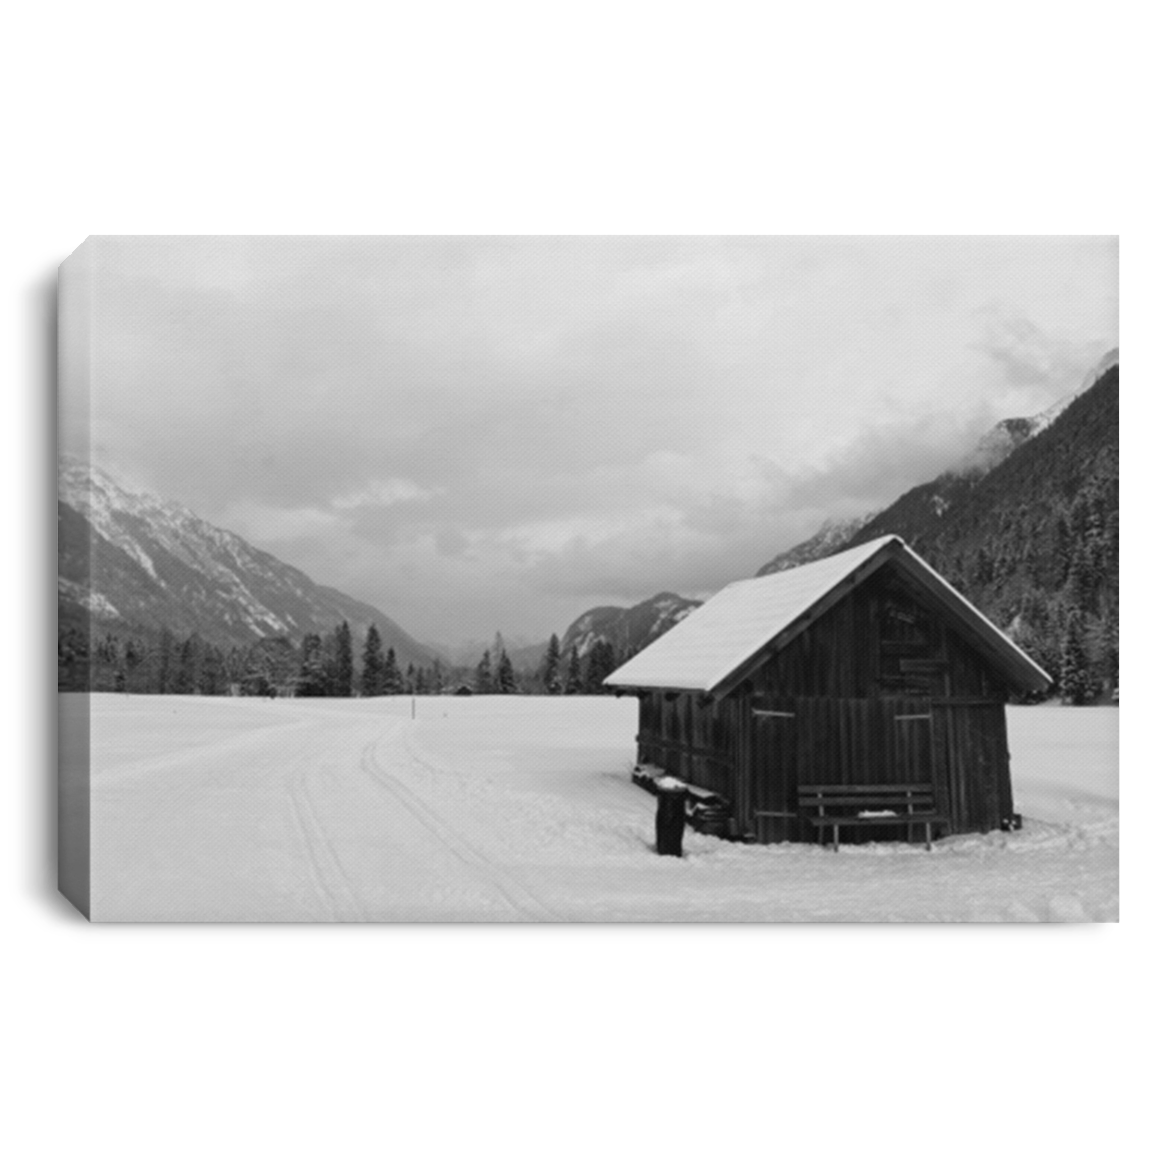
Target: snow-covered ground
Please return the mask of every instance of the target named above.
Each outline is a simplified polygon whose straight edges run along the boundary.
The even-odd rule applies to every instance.
[[[1026,817],[1022,832],[943,838],[931,851],[904,844],[851,845],[838,854],[812,845],[745,846],[687,831],[684,859],[660,857],[653,852],[654,799],[630,783],[637,704],[608,698],[418,698],[413,721],[410,699],[312,701],[94,695],[92,699],[92,915],[96,920],[431,921],[1076,921],[1118,919],[1118,710],[1013,707],[1009,713],[1015,805]]]

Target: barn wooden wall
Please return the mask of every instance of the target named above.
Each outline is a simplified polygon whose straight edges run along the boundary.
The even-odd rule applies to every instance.
[[[1003,701],[1007,696],[1005,684],[980,653],[927,602],[921,592],[894,570],[885,569],[872,576],[755,671],[750,686],[756,692],[812,697],[864,698],[885,695],[905,696],[911,694],[975,697]],[[929,636],[924,642],[885,637],[887,608],[919,617],[925,622]]]
[[[642,696],[639,708],[639,761],[660,767],[683,780],[732,798],[735,790],[734,771],[737,754],[738,728],[736,721],[741,705],[737,699],[730,698],[703,705],[697,695],[654,692]]]
[[[1006,685],[981,652],[946,622],[896,573],[884,569],[864,582],[724,699],[709,702],[694,694],[653,691],[641,694],[638,759],[732,799],[738,835],[765,842],[810,839],[812,831],[797,815],[798,784],[933,783],[941,810],[950,816],[952,833],[995,829],[1013,810],[1004,706]]]

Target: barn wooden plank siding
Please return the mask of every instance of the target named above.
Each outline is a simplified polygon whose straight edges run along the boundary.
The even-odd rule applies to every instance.
[[[1013,691],[1043,691],[1051,683],[1046,673],[896,537],[891,536],[797,569],[729,586],[606,680],[639,696],[638,760],[730,799],[733,836],[759,842],[811,840],[815,833],[798,812],[799,785],[930,784],[949,833],[986,832],[1010,820],[1013,807],[1004,705]],[[882,826],[863,837],[886,837],[891,828]],[[906,837],[906,828],[896,824],[892,836]]]

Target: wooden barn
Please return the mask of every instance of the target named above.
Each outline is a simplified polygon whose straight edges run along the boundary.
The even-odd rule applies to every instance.
[[[1014,815],[1004,706],[1012,692],[1045,691],[1051,680],[1039,666],[897,537],[888,536],[792,570],[731,584],[611,675],[606,684],[639,696],[638,763],[728,799],[730,835],[754,842],[826,840],[831,824],[836,847],[840,825],[858,838],[931,837],[935,833],[983,832],[1011,825]]]

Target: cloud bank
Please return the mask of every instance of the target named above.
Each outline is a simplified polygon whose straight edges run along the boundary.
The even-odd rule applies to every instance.
[[[1111,238],[94,238],[91,445],[97,463],[144,483],[331,584],[379,606],[419,637],[443,643],[494,632],[545,637],[594,603],[628,603],[665,588],[699,596],[753,572],[774,554],[813,532],[825,518],[874,510],[953,463],[999,418],[1039,411],[1075,387],[1102,352],[1118,342],[1117,244]],[[84,431],[64,423],[64,447],[83,448]]]

